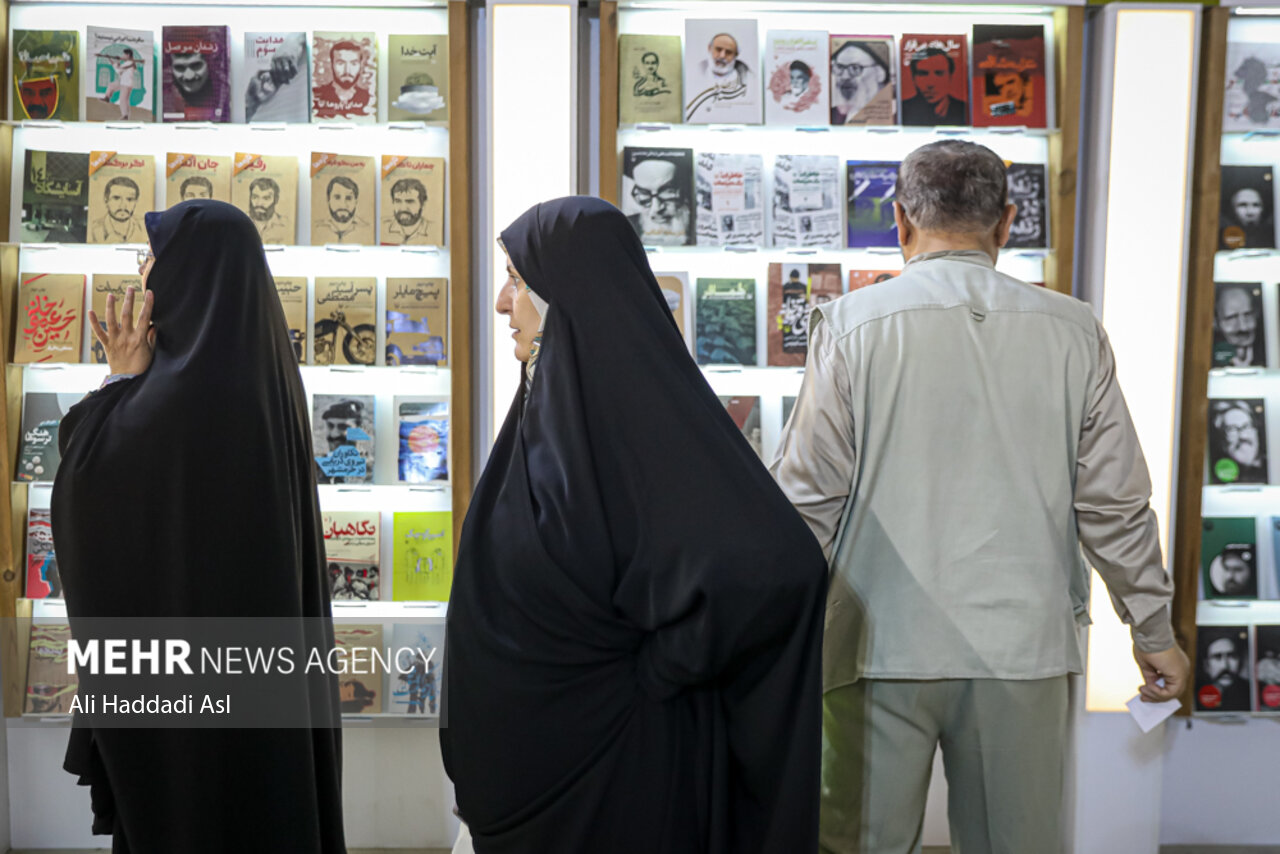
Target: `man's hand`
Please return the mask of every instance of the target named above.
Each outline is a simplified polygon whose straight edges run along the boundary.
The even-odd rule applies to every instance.
[[[1143,652],[1134,647],[1134,657],[1140,668],[1145,683],[1138,689],[1143,702],[1162,702],[1176,698],[1182,694],[1187,684],[1190,672],[1190,663],[1185,653],[1177,645],[1163,651],[1152,653]],[[1157,680],[1163,679],[1163,687],[1157,684]]]
[[[149,290],[144,292],[142,309],[135,324],[134,316],[135,289],[131,286],[126,290],[121,313],[117,314],[114,294],[108,294],[107,298],[105,322],[99,320],[94,311],[89,311],[90,327],[103,348],[112,374],[140,374],[149,367],[153,356],[155,333],[150,321],[153,303],[153,293]]]

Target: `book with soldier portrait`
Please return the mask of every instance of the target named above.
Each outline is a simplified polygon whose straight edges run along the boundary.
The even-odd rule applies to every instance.
[[[15,95],[11,114],[15,121],[29,120],[51,120],[74,121],[79,120],[79,31],[33,30],[13,30],[12,35],[12,69]]]
[[[352,395],[316,394],[313,398],[313,415],[312,424],[317,484],[366,484],[373,483],[375,442],[375,412],[373,395]]]
[[[763,456],[760,397],[756,396],[730,396],[720,395],[719,399],[734,422],[758,456]]]
[[[764,110],[766,123],[772,125],[828,125],[828,35],[826,31],[808,30],[770,30],[766,37]]]
[[[281,276],[273,276],[277,294],[279,298],[288,330],[290,341],[298,361],[301,365],[306,362],[307,346],[307,287],[308,281],[306,277]]]
[[[1213,484],[1268,484],[1265,402],[1262,398],[1242,399],[1210,399],[1209,404],[1209,482]]]
[[[681,337],[688,347],[688,314],[689,298],[688,275],[682,272],[655,272],[654,275],[660,290],[674,318]]]
[[[1008,163],[1007,171],[1008,200],[1018,207],[1010,231],[1006,248],[1048,248],[1047,212],[1048,208],[1046,165],[1037,163]]]
[[[770,228],[772,245],[778,247],[814,247],[834,249],[843,249],[841,227],[841,199],[838,158],[834,156],[780,154],[775,158],[773,207]]]
[[[379,533],[381,517],[379,511],[324,511],[322,515],[322,530],[324,538],[325,557],[331,582],[331,594],[333,600],[380,600],[379,573],[380,549]]]
[[[161,49],[162,73],[162,118],[164,122],[186,122],[199,121],[221,123],[231,122],[231,96],[229,28],[225,26],[166,26],[162,28]]]
[[[376,277],[317,277],[314,284],[313,317],[314,365],[347,364],[373,366],[376,362],[377,352],[376,337]]]
[[[70,626],[65,623],[31,622],[26,692],[23,714],[34,715],[71,714],[71,705],[78,689],[78,676],[68,665],[68,645],[71,638]]]
[[[1255,517],[1204,517],[1202,521],[1201,566],[1203,595],[1207,599],[1256,599],[1258,595],[1258,572],[1256,522]]]
[[[1219,250],[1266,248],[1276,248],[1274,179],[1273,166],[1247,165],[1222,165],[1221,170],[1220,195]]]
[[[1255,625],[1254,630],[1254,657],[1253,666],[1256,683],[1257,700],[1256,709],[1259,713],[1270,714],[1280,714],[1280,625]]]
[[[682,119],[682,86],[681,45],[680,36],[624,34],[619,37],[618,56],[618,87],[619,123],[624,124],[647,123],[679,124]]]
[[[389,121],[404,121],[417,120],[435,122],[447,122],[449,115],[448,103],[449,89],[449,55],[448,36],[443,34],[391,34],[388,39]]]
[[[80,362],[83,321],[85,278],[84,274],[21,274],[18,292],[14,353],[14,363],[21,364],[62,362],[75,363]]]
[[[166,154],[166,188],[165,207],[171,207],[182,202],[197,199],[210,199],[231,203],[231,185],[232,157],[224,156],[171,152]]]
[[[973,28],[973,66],[972,89],[974,126],[1024,126],[1030,128],[1044,128],[1047,120],[1046,94],[1045,34],[1043,25],[975,24]]]
[[[433,365],[443,367],[448,365],[448,280],[444,278],[408,278],[388,277],[386,281],[386,365]]]
[[[730,154],[698,153],[696,159],[695,186],[697,202],[696,232],[698,246],[761,246],[764,241],[764,198],[763,157],[757,154]]]
[[[353,624],[337,621],[333,625],[335,650],[347,663],[346,671],[338,675],[339,704],[341,713],[363,715],[381,714],[384,710],[383,667],[372,651],[383,649],[383,626],[379,624]]]
[[[24,596],[29,599],[54,598],[65,598],[57,566],[55,548],[52,532],[51,510],[47,507],[33,508],[28,510],[26,532],[26,576]]]
[[[414,623],[398,623],[393,625],[391,647],[395,653],[388,693],[390,699],[388,711],[395,714],[429,717],[439,717],[443,707],[443,673],[445,666],[444,648],[446,637],[444,618],[417,619]]]
[[[311,245],[339,244],[356,245],[376,245],[376,190],[377,176],[374,156],[312,152],[311,157]]]
[[[695,241],[694,192],[694,159],[692,149],[626,147],[623,151],[621,209],[636,230],[643,244],[647,246],[693,245]]]
[[[60,454],[58,434],[60,422],[67,412],[85,396],[82,392],[28,392],[22,394],[21,438],[14,480],[21,482],[53,483],[60,463]]]
[[[232,164],[231,199],[233,205],[247,213],[258,230],[264,244],[293,245],[296,241],[298,165],[297,158],[290,156],[276,156],[237,152]]]
[[[767,365],[774,366],[804,367],[808,352],[809,319],[814,307],[837,299],[842,293],[841,268],[839,264],[774,263],[769,263],[766,326],[767,350]]]
[[[1267,363],[1267,347],[1265,326],[1263,320],[1262,283],[1216,282],[1213,323],[1212,367],[1265,367]]]
[[[148,238],[143,218],[145,214],[154,210],[155,198],[155,164],[153,155],[122,154],[112,151],[94,151],[90,153],[89,172],[89,217],[88,242],[92,244],[147,244]]]
[[[392,596],[394,601],[448,601],[452,583],[453,555],[453,532],[452,515],[449,511],[409,512],[394,512],[393,519],[393,567]]]
[[[114,295],[117,313],[123,312],[123,301],[129,287],[133,287],[135,291],[133,318],[136,323],[143,307],[143,285],[141,276],[136,274],[93,274],[91,284],[90,306],[98,318],[101,327],[105,330],[105,319],[107,315],[107,298]],[[87,325],[85,337],[89,346],[89,362],[95,364],[107,364],[106,352],[94,333]]]
[[[134,30],[89,26],[86,31],[85,64],[91,75],[85,99],[85,119],[90,121],[156,122],[155,57],[154,33],[149,30]]]
[[[831,79],[829,105],[831,125],[892,125],[896,123],[897,101],[895,80],[894,41],[890,36],[831,35],[829,42]]]
[[[1250,634],[1248,625],[1230,625],[1208,626],[1197,626],[1195,689],[1195,712],[1200,713],[1246,713],[1251,710],[1252,692],[1250,642]]]
[[[27,243],[86,243],[88,214],[89,158],[88,153],[43,151],[27,149],[24,155],[22,198],[22,217],[16,240]]]
[[[1227,46],[1223,120],[1222,127],[1223,132],[1244,131],[1280,127],[1280,46],[1274,42],[1240,42],[1229,40]]]
[[[445,244],[444,222],[445,214],[445,162],[443,158],[396,155],[383,155],[381,159],[381,225],[378,238],[382,245],[408,245],[441,246]]]
[[[449,448],[450,420],[448,400],[436,397],[396,396],[393,402],[397,420],[398,450],[397,481],[404,483],[426,483],[449,480]]]
[[[376,34],[369,32],[333,32],[315,31],[313,35],[312,60],[312,90],[311,113],[313,121],[346,121],[371,124],[377,121],[378,53]]]
[[[305,122],[310,120],[310,91],[309,80],[310,67],[306,32],[245,32],[244,37],[243,76],[240,85],[245,86],[244,122]]]
[[[878,284],[889,280],[900,274],[901,270],[850,270],[848,277],[848,288],[850,292],[874,284]]]
[[[717,123],[760,124],[762,117],[762,84],[760,80],[758,22],[753,19],[686,19],[685,27],[683,78],[684,119],[686,123],[697,124]]]
[[[899,53],[901,89],[901,124],[908,126],[961,126],[969,124],[968,98],[969,94],[969,73],[967,55],[967,36],[962,34],[903,34]]]
[[[895,162],[847,161],[847,244],[849,248],[886,247],[898,247],[898,238],[893,209],[897,177],[900,164]]]
[[[723,364],[753,366],[758,364],[756,333],[756,281],[750,278],[698,278],[697,283],[697,299],[695,313],[695,353],[697,363],[701,365]]]

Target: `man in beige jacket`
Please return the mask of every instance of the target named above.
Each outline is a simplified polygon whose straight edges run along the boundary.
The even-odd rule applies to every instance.
[[[1172,699],[1187,685],[1189,662],[1174,640],[1170,619],[1172,584],[1163,566],[1147,468],[1119,386],[1109,340],[1089,305],[994,271],[1014,217],[1002,160],[983,145],[949,140],[923,146],[902,161],[894,212],[906,265],[902,275],[814,309],[805,379],[771,470],[826,550],[831,570],[825,633],[821,839],[823,852],[909,853],[917,849],[933,756],[940,742],[948,781],[953,846],[967,854],[1023,854],[1061,850],[1068,674],[1083,672],[1077,627],[1087,623],[1089,574],[1080,549],[1106,582],[1118,615],[1130,626],[1145,700]]]

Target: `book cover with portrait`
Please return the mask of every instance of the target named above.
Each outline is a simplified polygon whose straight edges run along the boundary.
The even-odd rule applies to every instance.
[[[753,366],[758,364],[756,333],[756,281],[750,278],[698,278],[696,284],[695,335],[695,353],[697,363],[701,365],[723,364]]]
[[[1256,599],[1258,595],[1258,567],[1256,521],[1255,517],[1204,517],[1202,521],[1201,564],[1203,594],[1205,599]]]
[[[1253,666],[1256,683],[1256,712],[1267,714],[1280,714],[1280,625],[1268,625],[1262,624],[1254,626],[1254,657]]]
[[[829,39],[830,69],[829,121],[831,125],[853,125],[874,126],[897,124],[897,88],[893,38],[889,36],[859,35],[831,35]]]
[[[809,320],[814,307],[832,301],[842,295],[842,278],[840,264],[775,263],[769,263],[766,324],[767,362],[769,366],[803,367],[808,353]]]
[[[88,242],[92,244],[146,244],[148,240],[143,216],[155,209],[155,164],[153,155],[127,154],[111,151],[94,151],[90,153],[89,168]]]
[[[226,156],[171,152],[165,155],[166,186],[165,191],[165,208],[171,207],[182,202],[197,199],[210,199],[231,203],[231,189],[232,157]]]
[[[1280,45],[1275,42],[1241,42],[1228,39],[1226,56],[1222,131],[1226,132],[1255,130],[1280,127]]]
[[[870,285],[888,281],[900,274],[901,270],[850,270],[848,277],[848,290],[851,292]]]
[[[689,294],[688,274],[683,272],[655,272],[654,275],[660,290],[675,321],[681,337],[688,347],[689,340],[688,329]]]
[[[900,123],[906,126],[963,126],[969,124],[968,98],[969,92],[969,74],[967,54],[967,36],[963,34],[903,34],[899,53],[901,90]]]
[[[273,276],[276,292],[280,301],[291,344],[299,363],[303,365],[306,361],[308,339],[306,318],[307,312],[307,293],[308,281],[305,276]]]
[[[60,462],[58,434],[60,421],[70,409],[84,397],[83,392],[26,392],[22,395],[21,438],[14,480],[21,482],[53,482]]]
[[[15,364],[52,363],[80,363],[86,277],[82,274],[21,274],[18,292],[14,360]]]
[[[396,657],[392,665],[389,681],[390,713],[425,717],[440,717],[443,707],[443,698],[446,631],[443,617],[416,620],[412,623],[398,623],[393,625],[391,647]]]
[[[85,243],[87,238],[88,211],[88,178],[89,154],[80,152],[58,152],[27,149],[24,154],[21,225],[16,229],[15,242],[32,243]]]
[[[249,215],[260,235],[264,245],[278,244],[294,245],[296,241],[298,166],[297,158],[292,156],[277,156],[238,152],[234,156],[232,166],[231,203]]]
[[[244,88],[245,96],[243,121],[248,122],[289,122],[304,123],[310,120],[311,89],[309,83],[310,65],[306,32],[245,32],[241,84]]]
[[[37,715],[71,714],[71,705],[78,689],[78,678],[73,668],[68,667],[68,645],[71,638],[70,626],[65,623],[32,622],[30,628],[26,693],[22,714]]]
[[[743,395],[731,396],[720,395],[719,399],[732,419],[749,443],[757,456],[762,456],[761,418],[760,401],[759,396],[747,396]]]
[[[779,154],[775,159],[773,204],[770,225],[770,244],[776,247],[808,247],[834,249],[843,248],[841,224],[841,198],[839,174],[839,160],[836,156]]]
[[[1261,283],[1229,282],[1216,282],[1213,321],[1212,367],[1265,367],[1267,362],[1267,349]]]
[[[377,171],[375,156],[312,152],[311,157],[310,177],[311,183],[311,244],[377,245],[376,197]]]
[[[348,600],[373,601],[380,599],[379,571],[380,553],[380,511],[324,511],[321,516],[326,561],[330,578],[332,600]]]
[[[692,124],[722,123],[735,124],[760,124],[762,119],[762,85],[759,64],[760,53],[757,21],[753,19],[686,19],[685,24],[683,75],[684,122]]]
[[[448,36],[444,34],[390,34],[388,40],[388,121],[414,121],[447,122],[449,117],[449,55]]]
[[[85,99],[84,119],[90,121],[156,122],[155,55],[155,40],[153,31],[87,26],[85,65],[91,75]]]
[[[396,396],[393,401],[397,421],[398,451],[398,482],[414,484],[449,481],[449,441],[450,429],[449,402],[445,398],[416,396]]]
[[[376,333],[376,277],[315,277],[313,308],[314,330],[314,365],[375,365],[377,356]]]
[[[645,246],[670,246],[695,245],[694,189],[694,159],[692,149],[673,148],[624,147],[623,154],[620,206]]]
[[[377,121],[378,48],[376,34],[369,32],[337,32],[317,31],[313,33],[312,56],[312,89],[311,112],[313,121],[342,121],[373,124]]]
[[[26,537],[26,575],[24,596],[29,599],[64,598],[64,593],[57,567],[55,548],[52,531],[51,512],[48,507],[29,509],[27,516]]]
[[[380,656],[385,655],[383,641],[383,626],[379,624],[351,624],[338,620],[333,625],[335,650],[348,665],[345,672],[338,675],[339,703],[341,714],[371,715],[383,713],[384,692],[383,687],[384,668],[379,657],[375,657],[374,650],[378,651]]]
[[[453,531],[452,514],[447,511],[402,511],[393,514],[393,568],[392,594],[394,601],[448,601],[452,583],[453,557]]]
[[[1007,163],[1008,201],[1018,206],[1015,218],[1010,228],[1009,238],[1005,248],[1047,248],[1049,238],[1047,225],[1048,198],[1046,165],[1037,163]]]
[[[896,184],[900,163],[877,161],[847,161],[847,247],[852,248],[885,247],[893,248],[899,245],[893,210]]]
[[[765,212],[762,156],[757,154],[732,154],[698,153],[696,158],[695,187],[697,203],[696,231],[698,246],[763,246]]]
[[[197,121],[221,123],[231,122],[231,97],[229,28],[225,26],[163,26],[161,42],[162,81],[162,118],[164,122],[188,122]]]
[[[448,280],[444,278],[388,277],[386,283],[386,365],[432,365],[443,367],[448,366]]]
[[[973,125],[979,127],[1006,126],[1045,127],[1047,119],[1046,100],[1046,71],[1044,26],[1038,24],[1026,25],[1004,24],[975,24],[973,28],[973,61],[972,94],[974,106]]]
[[[1268,484],[1265,402],[1262,398],[1241,399],[1209,399],[1209,482],[1213,484]]]
[[[1219,250],[1276,248],[1276,237],[1274,215],[1275,199],[1273,167],[1256,165],[1222,165],[1221,169],[1220,196]]]
[[[108,315],[107,310],[107,298],[114,295],[117,314],[123,312],[123,301],[129,287],[135,288],[133,320],[137,322],[143,307],[143,285],[141,276],[137,274],[93,274],[90,291],[90,306],[98,318],[101,328],[105,330],[105,319]],[[90,327],[86,325],[85,338],[89,347],[89,364],[108,364],[104,348]],[[86,315],[86,324],[90,323]]]
[[[679,124],[682,120],[682,62],[680,36],[659,35],[623,34],[619,36],[618,55],[618,104],[620,124],[658,123]]]
[[[1195,687],[1195,712],[1200,713],[1248,713],[1252,705],[1252,681],[1250,677],[1250,634],[1248,625],[1229,625],[1211,626],[1199,625],[1197,629]]]
[[[367,484],[373,482],[375,444],[375,412],[373,395],[352,395],[316,394],[313,398],[313,445],[316,463],[317,484]]]
[[[79,120],[79,31],[39,30],[12,30],[12,69],[14,85],[14,97],[11,110],[13,120],[57,120],[73,122]]]
[[[437,157],[420,157],[401,155],[381,155],[381,222],[378,237],[382,245],[445,246],[445,159]]]
[[[772,125],[804,125],[815,126],[828,124],[828,35],[826,31],[812,30],[769,30],[766,37],[764,114],[766,123]]]

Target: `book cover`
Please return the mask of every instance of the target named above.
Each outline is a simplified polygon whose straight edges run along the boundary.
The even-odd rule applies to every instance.
[[[22,217],[18,240],[27,243],[85,243],[87,239],[89,177],[88,173],[89,157],[87,153],[28,150],[24,153]]]
[[[155,209],[155,164],[153,155],[122,154],[112,151],[94,151],[90,153],[89,172],[89,244],[147,244],[148,239],[143,216]]]
[[[847,244],[849,248],[886,247],[898,247],[898,237],[893,210],[899,162],[847,161]]]
[[[434,365],[443,367],[448,365],[448,280],[444,278],[403,278],[389,277],[386,282],[386,365]]]
[[[375,157],[369,156],[313,152],[311,156],[311,245],[329,244],[376,245],[376,172]]]
[[[746,438],[758,457],[762,455],[760,400],[758,396],[722,396],[719,399],[734,422]]]
[[[380,543],[379,537],[380,513],[376,511],[322,511],[322,527],[326,557],[331,583],[331,594],[333,600],[380,600],[379,583]]]
[[[382,245],[419,245],[444,246],[445,192],[445,162],[443,158],[396,155],[383,155],[381,162],[382,221],[379,237]]]
[[[1261,283],[1215,282],[1215,307],[1213,319],[1213,338],[1212,367],[1266,367],[1266,336],[1263,314]]]
[[[20,280],[14,363],[21,364],[59,362],[75,363],[80,362],[85,280],[84,274],[23,274]]]
[[[374,655],[374,649],[384,656],[383,627],[379,624],[352,624],[334,622],[334,646],[342,660],[347,664],[346,671],[339,674],[339,696],[341,713],[367,715],[383,713],[383,667],[379,658]]]
[[[393,601],[448,601],[452,580],[453,553],[452,514],[447,511],[428,512],[395,512],[393,518],[393,562],[394,568]]]
[[[848,280],[849,292],[871,285],[887,281],[899,275],[900,270],[850,270]]]
[[[248,32],[244,33],[243,82],[245,89],[244,122],[305,122],[310,120],[310,88],[309,81],[310,63],[307,51],[306,32]]]
[[[618,56],[619,124],[654,123],[679,124],[682,120],[682,88],[681,45],[679,36],[624,34],[619,37]]]
[[[1258,594],[1256,518],[1251,517],[1231,518],[1207,517],[1202,519],[1201,570],[1204,599],[1256,599]]]
[[[298,166],[297,158],[290,156],[274,156],[237,152],[233,158],[231,194],[232,204],[246,212],[257,228],[264,244],[293,245],[296,241]]]
[[[969,74],[967,55],[967,36],[962,34],[903,34],[900,52],[901,106],[901,124],[908,126],[961,126],[969,124],[968,100]]]
[[[445,622],[441,619],[394,624],[392,632],[392,647],[395,657],[390,676],[390,712],[407,715],[438,716],[442,707],[442,690],[443,686],[445,629]]]
[[[314,326],[314,365],[348,364],[357,365],[375,365],[377,353],[376,332],[376,277],[316,277],[313,308]]]
[[[806,361],[808,346],[809,320],[813,308],[838,298],[842,293],[841,269],[839,264],[774,263],[769,264],[768,272],[767,323],[767,365],[803,367]]]
[[[1280,44],[1273,42],[1238,42],[1229,40],[1226,53],[1223,125],[1223,132],[1244,131],[1280,127]]]
[[[29,599],[64,598],[63,589],[57,567],[50,509],[46,508],[31,508],[28,512],[26,538],[27,570],[24,596]]]
[[[165,155],[166,173],[166,188],[165,207],[171,207],[182,202],[194,199],[212,199],[223,202],[231,203],[231,186],[232,158],[224,156],[169,152]]]
[[[1268,473],[1266,439],[1266,417],[1264,400],[1260,398],[1242,399],[1209,399],[1209,482],[1215,484],[1268,484]]]
[[[765,93],[764,101],[765,123],[772,125],[828,125],[828,34],[824,31],[798,30],[769,30],[766,39]]]
[[[973,121],[974,126],[1024,126],[1030,128],[1046,127],[1046,70],[1044,29],[1043,25],[975,24],[973,30],[973,65],[972,94],[974,106]]]
[[[687,19],[685,23],[683,96],[685,122],[695,124],[718,123],[757,124],[761,122],[762,90],[758,64],[760,53],[757,20]]]
[[[155,50],[154,33],[149,30],[134,30],[88,26],[86,33],[86,66],[91,70],[92,78],[85,100],[85,119],[90,121],[156,122],[155,71]]]
[[[316,394],[313,398],[313,412],[312,425],[318,484],[357,484],[373,482],[375,435],[374,395],[350,395]]]
[[[229,28],[225,26],[163,26],[161,39],[162,83],[162,118],[164,122],[188,122],[197,121],[221,123],[231,122]]]
[[[892,125],[897,123],[897,91],[895,75],[894,40],[888,36],[831,35],[829,44],[831,64],[831,80],[829,104],[831,125]]]
[[[776,157],[774,167],[774,191],[771,224],[771,245],[778,247],[809,247],[835,249],[843,248],[841,222],[841,199],[838,158],[834,156],[781,154]]]
[[[303,365],[306,361],[307,347],[307,277],[273,276],[276,289],[281,304],[291,343],[299,363]]]
[[[316,31],[313,35],[312,63],[312,119],[322,121],[334,120],[373,123],[377,120],[377,95],[378,63],[376,34],[369,32],[352,32],[348,33]]]
[[[1008,200],[1018,207],[1005,248],[1048,248],[1047,214],[1048,210],[1046,166],[1038,163],[1009,163],[1007,169]]]
[[[406,483],[424,483],[449,480],[449,444],[450,422],[448,400],[439,398],[396,396],[393,401],[397,420],[398,446],[398,481]]]
[[[71,714],[71,702],[77,693],[78,679],[74,672],[68,673],[68,643],[71,637],[70,626],[65,623],[36,623],[32,622],[30,632],[26,694],[23,713],[37,715]]]
[[[20,121],[27,119],[75,121],[79,120],[79,31],[35,30],[13,30],[12,35],[12,65],[15,93],[12,110],[13,120]]]
[[[80,392],[25,392],[22,399],[21,441],[14,479],[21,482],[53,482],[60,462],[58,430],[61,419],[84,395]]]
[[[1250,675],[1249,627],[1245,625],[1228,626],[1198,626],[1195,683],[1195,711],[1199,713],[1250,712],[1253,691]]]
[[[105,330],[107,296],[116,297],[116,312],[122,311],[124,297],[129,287],[135,288],[135,299],[133,317],[135,323],[142,312],[142,303],[143,283],[140,275],[92,274],[90,306],[99,319],[100,326]],[[88,340],[90,355],[89,361],[94,364],[107,364],[106,354],[101,344],[87,325],[85,336]]]
[[[1274,183],[1273,166],[1239,165],[1222,165],[1221,169],[1219,250],[1230,250],[1248,248],[1276,248],[1276,241],[1274,214]]]
[[[449,89],[449,57],[448,36],[444,34],[390,34],[388,48],[388,93],[391,100],[388,109],[388,121],[415,121],[447,122],[449,115],[448,105]]]
[[[624,147],[623,154],[621,208],[646,246],[695,245],[695,219],[693,215],[694,161],[692,149]]]
[[[654,272],[655,278],[677,325],[681,338],[685,340],[687,346],[689,340],[687,319],[689,300],[688,274],[683,272]]]
[[[1264,713],[1280,713],[1280,625],[1256,625],[1254,643],[1254,669],[1257,685],[1257,711]]]
[[[762,155],[698,153],[695,183],[698,206],[696,226],[698,246],[761,246],[764,240],[764,201],[763,160]]]
[[[698,278],[697,283],[697,299],[695,319],[695,349],[697,363],[701,365],[718,364],[732,364],[753,366],[757,364],[755,297],[756,284],[754,279],[714,278]]]

